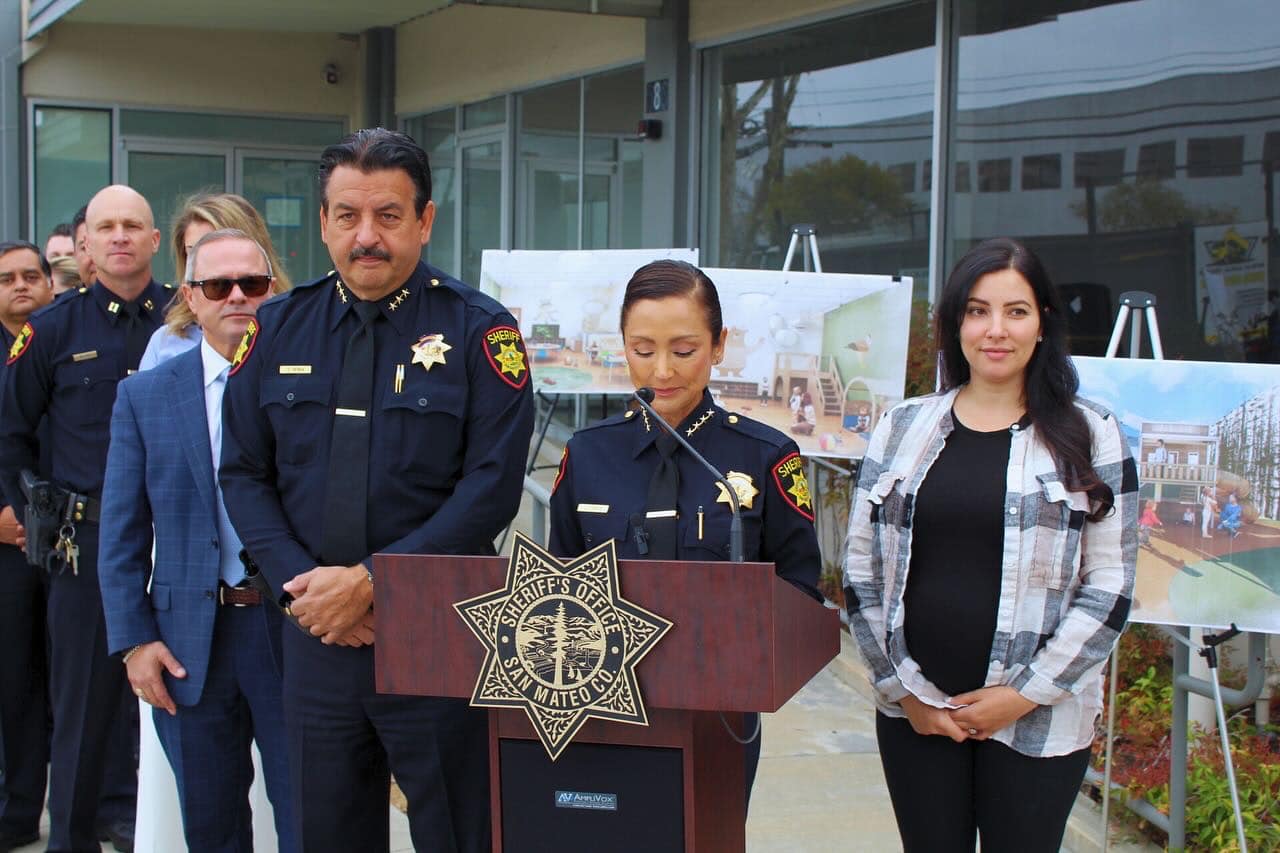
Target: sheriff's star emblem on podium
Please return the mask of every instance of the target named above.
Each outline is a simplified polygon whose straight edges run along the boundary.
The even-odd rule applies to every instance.
[[[589,717],[647,726],[648,722],[635,674],[635,667],[670,628],[673,623],[621,598],[615,549],[612,539],[577,558],[563,562],[517,532],[509,563],[505,588],[454,604],[458,613],[488,650],[471,701],[472,706],[525,709],[550,758],[554,761]]]

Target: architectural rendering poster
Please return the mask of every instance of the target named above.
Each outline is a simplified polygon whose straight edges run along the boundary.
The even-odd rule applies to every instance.
[[[1253,335],[1266,333],[1266,319],[1269,309],[1267,302],[1267,241],[1268,227],[1265,221],[1200,227],[1195,229],[1195,244],[1197,301],[1204,318],[1204,335],[1208,342],[1242,341]]]
[[[1133,621],[1213,627],[1236,623],[1241,629],[1280,633],[1280,444],[1280,365],[1113,359],[1075,358],[1081,381],[1080,394],[1106,406],[1118,415],[1138,467],[1140,486],[1137,577]]]
[[[707,268],[717,287],[728,336],[724,358],[712,371],[710,387],[718,405],[769,424],[793,437],[804,455],[860,458],[878,416],[903,398],[912,281],[883,276]],[[585,252],[485,251],[481,279],[481,289],[503,302],[519,320],[532,361],[534,388],[544,393],[619,394],[631,391],[618,321],[624,286],[636,268],[660,256],[697,261],[681,250],[610,250]]]

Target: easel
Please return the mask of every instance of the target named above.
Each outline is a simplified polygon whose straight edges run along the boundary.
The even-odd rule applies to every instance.
[[[1162,631],[1186,648],[1174,647],[1170,778],[1170,811],[1167,829],[1170,849],[1185,849],[1186,778],[1188,755],[1188,700],[1191,692],[1206,696],[1214,701],[1224,761],[1232,800],[1240,853],[1248,853],[1226,722],[1223,694],[1218,677],[1218,646],[1240,633],[1233,623],[1229,630],[1218,634],[1202,632],[1202,644],[1198,649],[1189,638],[1187,629],[1170,629],[1161,625]],[[1142,320],[1145,316],[1151,339],[1153,360],[1165,360],[1157,321],[1155,296],[1142,290],[1121,293],[1118,315],[1106,352],[1106,358],[1116,358],[1125,324],[1132,318],[1129,358],[1139,358],[1142,339]],[[1111,655],[1108,695],[1108,712],[1102,811],[1102,850],[1106,853],[1109,845],[1109,814],[1119,654],[1118,638]],[[1211,679],[1208,683],[1189,675],[1189,650],[1195,650],[1208,661]],[[1250,685],[1254,684],[1255,642],[1260,635],[1250,634]],[[1244,691],[1231,691],[1233,695],[1249,694],[1248,684]],[[1138,308],[1142,313],[1133,318],[1133,308]],[[1153,815],[1143,813],[1150,820]]]
[[[802,251],[802,265],[803,271],[823,272],[822,266],[817,244],[815,228],[810,224],[798,224],[793,226],[790,241],[782,266],[783,271],[790,271],[798,244]]]

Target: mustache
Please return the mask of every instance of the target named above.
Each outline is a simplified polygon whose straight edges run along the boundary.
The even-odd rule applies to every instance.
[[[386,260],[391,260],[390,253],[384,249],[379,247],[363,247],[357,246],[350,251],[349,256],[349,260],[354,260],[365,257],[371,257]]]

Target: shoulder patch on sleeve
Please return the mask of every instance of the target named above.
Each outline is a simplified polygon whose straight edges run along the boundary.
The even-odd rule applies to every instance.
[[[499,378],[515,389],[520,390],[527,384],[529,377],[529,369],[527,353],[521,334],[518,330],[508,325],[499,325],[491,328],[484,334],[482,343],[487,360]]]
[[[30,322],[26,322],[21,329],[11,345],[8,355],[6,365],[11,365],[18,360],[29,347],[34,337],[34,329]]]
[[[258,332],[258,326],[256,320],[250,320],[243,337],[234,354],[229,376],[235,375],[247,360],[253,350]]]
[[[805,471],[805,462],[798,452],[792,452],[777,463],[771,469],[772,477],[780,495],[785,502],[810,521],[814,521],[814,511],[811,494]]]
[[[566,472],[568,461],[568,451],[567,444],[563,450],[556,477],[551,488],[551,493],[553,496],[560,484]]]

